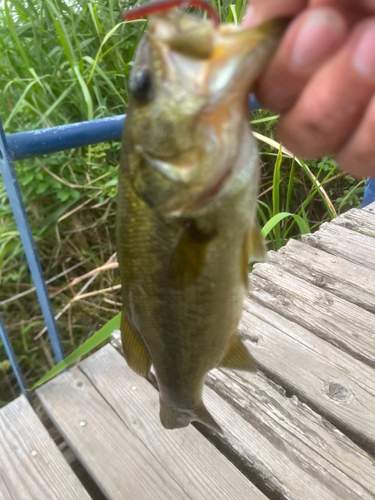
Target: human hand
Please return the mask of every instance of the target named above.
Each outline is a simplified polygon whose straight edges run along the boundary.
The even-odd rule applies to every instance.
[[[241,26],[250,27],[275,17],[295,16],[272,62],[257,84],[255,91],[261,103],[266,107],[281,114],[278,127],[278,136],[281,142],[297,156],[305,158],[314,158],[334,154],[340,168],[355,177],[375,177],[375,0],[252,0]]]

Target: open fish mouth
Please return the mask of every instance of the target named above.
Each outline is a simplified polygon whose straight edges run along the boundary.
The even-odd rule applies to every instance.
[[[230,166],[224,170],[220,176],[208,185],[193,185],[193,182],[198,173],[199,167],[196,163],[186,163],[175,161],[170,158],[163,158],[155,156],[145,151],[139,144],[136,149],[143,159],[153,168],[169,180],[180,185],[182,184],[191,189],[191,194],[195,193],[190,201],[182,204],[183,208],[181,207],[176,211],[172,210],[171,215],[181,214],[181,210],[196,211],[205,206],[222,193],[233,172],[233,166]]]
[[[146,161],[169,180],[180,183],[187,184],[191,183],[198,171],[198,165],[195,163],[186,163],[176,158],[164,158],[155,156],[148,152],[140,145],[136,145],[135,149],[140,155]]]

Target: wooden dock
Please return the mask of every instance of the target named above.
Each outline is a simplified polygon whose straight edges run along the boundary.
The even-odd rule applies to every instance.
[[[303,242],[291,241],[277,253],[269,252],[268,263],[256,265],[250,276],[251,290],[245,301],[240,330],[260,369],[256,375],[226,370],[214,370],[209,374],[204,394],[205,403],[225,432],[220,437],[199,425],[173,431],[165,431],[160,424],[158,394],[152,383],[139,377],[130,370],[120,352],[116,333],[112,342],[73,368],[40,388],[37,392],[45,411],[101,491],[96,498],[142,500],[160,499],[211,500],[366,500],[375,499],[375,203],[363,210],[354,209],[303,238]],[[60,452],[25,398],[21,397],[0,411],[0,499],[13,500],[89,499],[89,495]]]

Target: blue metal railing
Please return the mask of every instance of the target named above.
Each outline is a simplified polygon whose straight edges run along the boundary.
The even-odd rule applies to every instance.
[[[116,140],[120,140],[126,115],[119,116],[95,120],[60,126],[27,132],[18,133],[7,136],[7,141],[9,153],[13,161],[36,157],[61,151],[95,144],[108,141]]]
[[[362,208],[367,206],[374,202],[375,200],[375,179],[368,179],[366,183],[366,185],[363,199],[362,204]]]
[[[114,117],[101,119],[28,132],[13,134],[6,137],[0,120],[0,169],[20,235],[27,260],[35,286],[55,358],[58,363],[64,358],[64,354],[61,341],[35,245],[31,232],[25,209],[13,165],[13,161],[49,154],[65,150],[113,140],[120,140],[126,115],[121,115]],[[22,392],[27,396],[27,388],[3,321],[0,315],[0,337]],[[367,182],[362,207],[375,201],[375,178]],[[251,109],[259,109],[259,105],[252,95],[249,102]]]

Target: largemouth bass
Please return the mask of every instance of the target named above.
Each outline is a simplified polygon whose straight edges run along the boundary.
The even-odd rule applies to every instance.
[[[259,171],[257,147],[248,123],[247,103],[249,88],[268,63],[286,27],[286,20],[271,21],[255,29],[241,30],[233,25],[219,25],[174,9],[151,16],[148,30],[139,43],[132,68],[129,105],[123,135],[118,190],[117,247],[122,287],[123,307],[121,327],[123,351],[128,364],[138,374],[146,377],[153,363],[160,393],[160,419],[164,427],[171,429],[187,426],[191,421],[199,421],[218,431],[219,427],[202,402],[203,385],[208,371],[216,367],[255,371],[256,364],[237,333],[247,281],[248,256],[258,260],[264,258],[265,250],[255,218]]]

